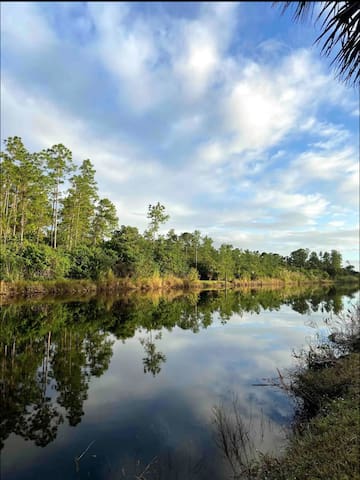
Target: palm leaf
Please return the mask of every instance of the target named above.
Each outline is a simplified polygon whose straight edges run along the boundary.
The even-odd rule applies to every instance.
[[[315,21],[317,22],[321,20],[321,33],[314,42],[322,44],[321,49],[322,54],[326,56],[335,55],[331,63],[336,69],[338,78],[348,83],[358,85],[360,78],[360,1],[348,1],[342,2],[328,1],[322,3],[321,9]],[[293,16],[294,20],[304,21],[313,17],[315,2],[299,1],[301,2],[273,2],[273,5],[282,5],[282,14],[290,8],[296,6],[295,11]]]

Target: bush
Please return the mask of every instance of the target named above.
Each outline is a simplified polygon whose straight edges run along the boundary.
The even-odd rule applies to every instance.
[[[190,282],[195,282],[199,281],[200,278],[198,270],[192,267],[187,275],[187,280]]]
[[[56,250],[46,245],[39,245],[25,241],[23,244],[11,244],[3,248],[1,254],[1,279],[11,281],[24,279],[25,280],[55,279],[64,277],[68,272],[70,265],[69,259],[64,252]]]
[[[114,265],[116,260],[115,253],[110,250],[105,251],[98,247],[79,246],[70,253],[71,266],[68,274],[69,278],[79,279],[84,278],[95,280],[99,279],[102,275],[110,270]]]

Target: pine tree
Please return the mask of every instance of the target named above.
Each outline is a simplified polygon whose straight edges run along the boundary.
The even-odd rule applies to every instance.
[[[98,204],[96,205],[95,214],[92,225],[92,237],[95,244],[102,240],[106,237],[109,237],[113,231],[117,228],[118,224],[118,219],[115,206],[108,198],[104,198],[99,200]]]
[[[11,238],[23,243],[25,238],[39,241],[41,234],[45,231],[48,221],[48,202],[46,193],[47,179],[44,170],[41,156],[36,153],[30,154],[25,147],[20,137],[9,137],[5,142],[5,151],[1,153],[1,180],[2,184],[1,201],[1,239],[4,244]]]
[[[50,192],[51,210],[50,244],[55,248],[57,247],[57,241],[58,223],[60,199],[61,194],[60,189],[60,185],[64,183],[67,174],[73,170],[72,155],[71,151],[61,144],[57,144],[41,153],[46,162],[48,173],[49,188]]]
[[[65,246],[69,249],[74,248],[81,244],[89,243],[90,238],[91,226],[94,218],[95,210],[95,203],[97,199],[97,185],[95,179],[95,171],[91,161],[88,159],[83,161],[79,169],[79,175],[74,175],[71,179],[71,185],[68,191],[68,194],[62,202],[62,207],[61,216],[62,220],[61,227],[61,232]]]

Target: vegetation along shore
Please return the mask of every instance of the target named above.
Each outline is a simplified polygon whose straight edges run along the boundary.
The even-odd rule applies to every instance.
[[[229,413],[219,406],[214,410],[214,419],[219,446],[230,464],[235,478],[253,480],[257,479],[280,480],[317,480],[360,479],[359,447],[360,439],[360,414],[359,405],[360,383],[360,305],[358,304],[328,322],[328,335],[319,336],[316,342],[295,355],[299,361],[298,366],[285,377],[279,371],[279,377],[272,385],[276,385],[293,397],[297,406],[294,423],[285,450],[277,456],[256,453],[249,440],[249,433],[241,421],[234,422]],[[234,403],[235,418],[242,420],[237,407]]]
[[[20,295],[64,294],[125,289],[153,290],[171,288],[221,288],[235,286],[316,283],[339,281],[358,281],[358,274],[352,265],[342,266],[341,254],[336,250],[317,252],[302,248],[292,251],[289,256],[235,248],[228,243],[216,248],[212,239],[199,231],[178,233],[171,229],[166,234],[159,232],[170,217],[161,203],[147,207],[148,228],[142,233],[134,226],[119,225],[114,204],[108,199],[99,197],[94,167],[89,159],[84,160],[77,170],[72,160],[72,152],[60,144],[39,152],[28,152],[20,137],[10,137],[5,142],[5,147],[1,154],[1,207],[0,236],[1,242],[0,275],[2,297]]]

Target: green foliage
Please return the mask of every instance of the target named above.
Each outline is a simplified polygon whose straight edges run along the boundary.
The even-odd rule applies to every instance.
[[[219,250],[219,258],[218,267],[219,279],[227,281],[234,279],[234,272],[235,268],[234,259],[232,253],[233,246],[229,245],[222,244]]]
[[[116,275],[122,277],[131,276],[150,276],[156,271],[156,265],[153,258],[153,247],[151,241],[141,235],[136,227],[126,226],[122,225],[120,230],[114,232],[111,238],[105,245],[114,251],[117,257],[117,260],[114,266],[114,271]]]
[[[313,418],[307,420],[299,430],[291,437],[289,446],[281,459],[265,458],[261,470],[264,478],[282,480],[327,479],[331,480],[342,479],[359,479],[359,458],[358,454],[359,438],[359,417],[358,400],[360,392],[360,358],[359,353],[353,353],[348,356],[339,359],[330,366],[325,365],[315,370],[311,369],[296,373],[295,395],[306,399],[308,405],[309,399],[313,399],[317,408],[310,411]]]
[[[2,249],[2,254],[0,258],[1,276],[1,280],[13,281],[23,279],[27,280],[64,278],[68,273],[70,266],[70,258],[62,251],[56,251],[50,247],[42,244],[38,245],[26,241],[22,244],[17,244],[13,242]]]
[[[218,273],[218,253],[213,244],[213,240],[206,236],[202,238],[202,242],[199,248],[197,269],[199,272],[200,278],[204,280],[212,280],[217,279]]]
[[[95,280],[99,279],[102,274],[109,271],[115,263],[116,259],[114,252],[96,247],[90,247],[83,245],[72,250],[70,254],[71,266],[68,274],[69,278],[79,279],[84,278]]]
[[[291,253],[288,261],[289,265],[299,268],[305,268],[308,257],[309,253],[310,252],[306,249],[301,248],[292,252]]]
[[[50,243],[55,249],[57,246],[57,238],[59,214],[60,192],[60,185],[64,183],[67,174],[71,172],[74,168],[72,161],[72,155],[71,151],[61,144],[58,144],[40,153],[40,155],[44,160],[46,164],[48,174],[47,179],[49,191],[49,199],[52,205],[51,214]]]
[[[96,244],[100,241],[105,239],[105,237],[109,238],[111,234],[116,228],[118,224],[118,219],[115,206],[109,199],[105,198],[100,200],[96,206],[95,213],[92,225],[92,234],[94,243]]]
[[[16,240],[22,243],[27,238],[37,242],[43,238],[50,216],[50,206],[47,196],[47,179],[41,155],[35,153],[30,154],[24,146],[20,137],[9,137],[5,142],[5,150],[0,153],[1,165],[1,207],[0,236],[1,242],[5,244],[9,241]]]
[[[297,399],[299,406],[296,426],[284,456],[278,458],[264,457],[258,468],[254,468],[254,475],[250,478],[266,478],[272,480],[339,479],[359,479],[359,409],[358,402],[360,391],[360,309],[358,305],[329,323],[332,331],[327,340],[321,337],[317,343],[304,350],[297,356],[300,360],[300,364],[292,373],[289,391]]]
[[[302,248],[293,251],[287,259],[277,254],[238,249],[228,244],[215,248],[213,240],[197,231],[178,234],[172,229],[165,235],[159,235],[159,228],[170,218],[161,202],[148,206],[147,216],[151,223],[142,235],[136,228],[124,225],[117,231],[118,220],[115,206],[108,198],[99,198],[94,166],[88,158],[76,169],[72,161],[72,152],[63,145],[58,144],[38,153],[29,153],[20,137],[9,137],[5,142],[5,150],[1,152],[0,237],[2,249],[0,261],[1,279],[11,281],[19,280],[56,279],[63,277],[97,279],[110,273],[118,277],[151,278],[156,274],[165,277],[175,276],[189,281],[189,273],[193,268],[200,280],[208,281],[261,281],[265,279],[280,279],[285,282],[335,278],[357,279],[357,274],[349,264],[344,270],[341,265],[341,254],[335,250],[318,254]],[[67,180],[69,185],[67,191],[62,190]]]
[[[170,218],[169,215],[165,214],[165,207],[159,203],[158,201],[156,205],[149,204],[147,217],[150,221],[149,227],[146,233],[149,238],[153,240],[155,237],[161,225],[165,223]]]
[[[197,282],[199,279],[199,274],[197,270],[193,268],[192,267],[187,275],[188,280],[191,282]]]
[[[59,235],[63,244],[70,250],[81,244],[89,244],[91,241],[91,232],[92,220],[95,214],[95,203],[98,198],[97,193],[97,186],[95,180],[95,171],[89,159],[83,161],[80,167],[80,173],[71,177],[71,185],[67,196],[62,202],[60,231]]]

